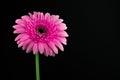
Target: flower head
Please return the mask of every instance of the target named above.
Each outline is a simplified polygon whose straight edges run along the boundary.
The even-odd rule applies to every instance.
[[[68,37],[68,34],[64,30],[68,29],[67,28],[65,23],[63,23],[63,19],[60,19],[58,15],[51,15],[48,13],[44,14],[41,12],[34,12],[33,14],[29,13],[29,15],[25,15],[20,18],[22,19],[18,19],[15,21],[16,23],[17,24],[12,27],[15,29],[13,33],[18,35],[15,39],[16,42],[17,40],[18,47],[22,47],[23,50],[26,50],[26,53],[28,53],[32,51],[33,51],[34,55],[35,54],[38,52],[40,52],[40,54],[44,54],[46,56],[55,56],[55,54],[58,54],[58,48],[62,51],[64,51],[64,48],[62,44],[66,45],[67,43],[66,37]]]

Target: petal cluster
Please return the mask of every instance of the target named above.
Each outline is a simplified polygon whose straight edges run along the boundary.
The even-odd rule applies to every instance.
[[[34,14],[30,13],[27,15],[22,16],[19,20],[18,18],[15,22],[17,23],[12,27],[15,29],[13,33],[18,35],[17,36],[15,39],[16,43],[17,42],[19,49],[21,46],[23,50],[26,50],[26,53],[30,53],[32,50],[35,55],[38,51],[40,54],[44,54],[46,56],[55,56],[55,54],[58,54],[58,49],[61,49],[59,50],[64,51],[63,43],[65,46],[67,43],[67,39],[65,38],[69,36],[68,35],[65,30],[67,29],[67,27],[65,23],[63,23],[63,19],[60,19],[58,15],[51,15],[48,13],[44,14],[41,12],[34,12],[32,13]]]

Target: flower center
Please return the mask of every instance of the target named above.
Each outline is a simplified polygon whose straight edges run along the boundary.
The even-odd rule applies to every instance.
[[[38,32],[41,34],[45,33],[45,30],[42,28],[38,28]]]

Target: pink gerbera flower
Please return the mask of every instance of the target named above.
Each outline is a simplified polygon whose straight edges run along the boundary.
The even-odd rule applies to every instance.
[[[44,16],[44,14],[40,12],[34,12],[33,14],[29,13],[29,15],[25,15],[20,18],[22,19],[18,19],[15,21],[16,23],[17,24],[12,27],[15,29],[13,33],[18,35],[15,39],[16,42],[17,40],[18,47],[22,47],[23,50],[26,50],[26,53],[28,53],[32,51],[35,55],[37,52],[41,52],[40,53],[45,55],[46,56],[55,56],[55,54],[58,54],[58,48],[62,51],[64,51],[63,45],[62,44],[66,45],[67,43],[66,37],[68,37],[68,35],[64,30],[68,29],[67,28],[65,24],[64,22],[63,24],[63,19],[60,19],[58,15],[51,15],[48,13],[47,12]]]

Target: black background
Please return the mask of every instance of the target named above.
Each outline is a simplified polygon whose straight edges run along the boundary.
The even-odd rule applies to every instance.
[[[102,1],[94,0],[85,1],[87,0],[74,1],[76,0],[69,1],[71,0],[37,0],[14,0],[16,1],[8,2],[1,2],[1,13],[0,18],[1,22],[0,31],[0,36],[2,36],[0,41],[1,47],[1,55],[3,55],[1,62],[3,79],[0,80],[35,80],[35,68],[34,57],[33,53],[27,54],[20,48],[18,50],[16,42],[14,42],[14,38],[17,36],[13,34],[13,30],[12,26],[16,23],[14,21],[29,12],[37,11],[44,12],[44,13],[48,12],[52,14],[56,14],[60,15],[60,17],[64,19],[64,21],[67,25],[68,29],[67,30],[69,37],[67,38],[68,42],[68,46],[64,46],[65,50],[64,52],[59,51],[59,54],[54,57],[55,58],[50,57],[46,57],[42,55],[40,57],[40,64],[41,80],[91,80],[89,79],[96,80],[120,80],[120,58],[119,52],[117,52],[118,49],[116,40],[117,36],[116,35],[117,17],[117,13],[119,9],[117,7],[117,1],[113,0],[104,0]]]

